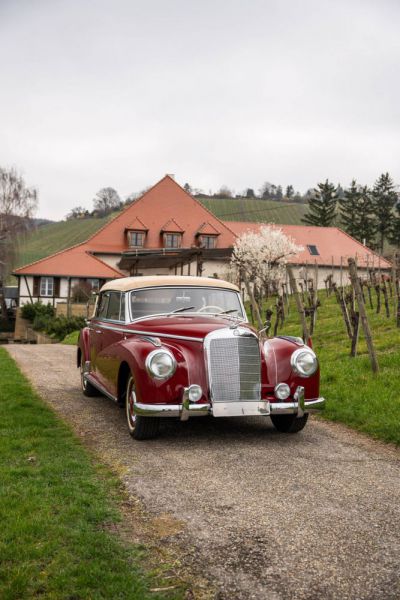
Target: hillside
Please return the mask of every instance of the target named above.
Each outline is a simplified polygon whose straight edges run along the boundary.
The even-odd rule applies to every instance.
[[[116,213],[104,218],[93,218],[64,221],[42,225],[35,230],[19,238],[16,265],[17,267],[27,264],[56,252],[84,241],[91,235],[99,229],[108,221],[115,217]],[[200,198],[201,202],[218,217],[227,221],[244,221],[269,222],[287,224],[301,224],[301,218],[306,210],[306,206],[301,204],[288,204],[280,202],[251,199],[220,199]]]
[[[267,222],[281,224],[302,224],[301,219],[307,210],[307,205],[295,203],[288,203],[256,199],[236,198],[219,199],[215,198],[199,198],[203,205],[213,212],[219,218],[226,221],[242,221]]]
[[[57,222],[39,226],[37,229],[19,237],[17,254],[16,267],[30,263],[49,255],[84,241],[104,225],[112,217],[108,216],[103,218],[97,218],[81,219]]]

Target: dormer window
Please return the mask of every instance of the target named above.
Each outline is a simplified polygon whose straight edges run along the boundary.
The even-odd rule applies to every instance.
[[[179,248],[181,247],[182,235],[181,233],[164,233],[164,247],[167,248]]]
[[[217,243],[218,237],[220,233],[212,223],[208,222],[205,222],[200,225],[195,234],[196,241],[197,245],[201,248],[208,249],[214,249],[217,247]]]
[[[160,231],[163,240],[163,244],[164,248],[172,249],[176,249],[181,248],[182,244],[182,237],[185,230],[173,219],[171,219],[164,224]]]
[[[216,248],[217,242],[217,236],[215,235],[199,235],[199,244],[201,248],[208,249],[212,249]]]
[[[128,243],[129,247],[134,248],[140,248],[144,246],[145,237],[146,233],[143,231],[133,231],[131,230],[127,232],[128,239]]]

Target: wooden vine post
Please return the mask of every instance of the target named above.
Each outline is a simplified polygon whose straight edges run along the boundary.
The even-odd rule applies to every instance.
[[[359,316],[363,328],[366,341],[371,362],[372,371],[376,374],[379,370],[379,367],[370,329],[366,312],[361,289],[360,282],[357,275],[357,269],[355,261],[353,258],[349,258],[348,261],[350,278],[356,297],[359,310]]]
[[[294,276],[293,270],[291,266],[287,264],[287,271],[289,276],[289,280],[293,295],[294,295],[296,304],[300,317],[303,333],[303,338],[306,344],[308,343],[310,337],[307,324],[304,307],[297,286],[296,280]]]

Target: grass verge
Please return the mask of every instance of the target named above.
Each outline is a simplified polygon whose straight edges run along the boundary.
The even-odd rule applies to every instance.
[[[63,339],[62,344],[67,345],[77,345],[79,335],[79,331],[74,331],[69,334]]]
[[[33,390],[6,351],[0,348],[0,452],[2,459],[0,466],[0,598],[7,600],[39,597],[45,599],[111,599],[183,598],[183,591],[178,589],[168,592],[150,592],[151,588],[163,587],[161,582],[143,571],[144,549],[121,541],[119,537],[109,532],[120,518],[117,507],[123,496],[117,481],[105,468],[95,464],[66,425],[56,417]]]

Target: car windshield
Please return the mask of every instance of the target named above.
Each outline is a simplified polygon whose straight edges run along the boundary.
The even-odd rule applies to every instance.
[[[132,319],[136,319],[157,314],[171,314],[175,312],[178,314],[192,313],[203,314],[212,314],[225,313],[229,316],[237,317],[245,319],[240,301],[238,292],[218,288],[206,287],[202,288],[198,287],[163,287],[161,288],[151,288],[132,291],[130,295],[130,302]]]

